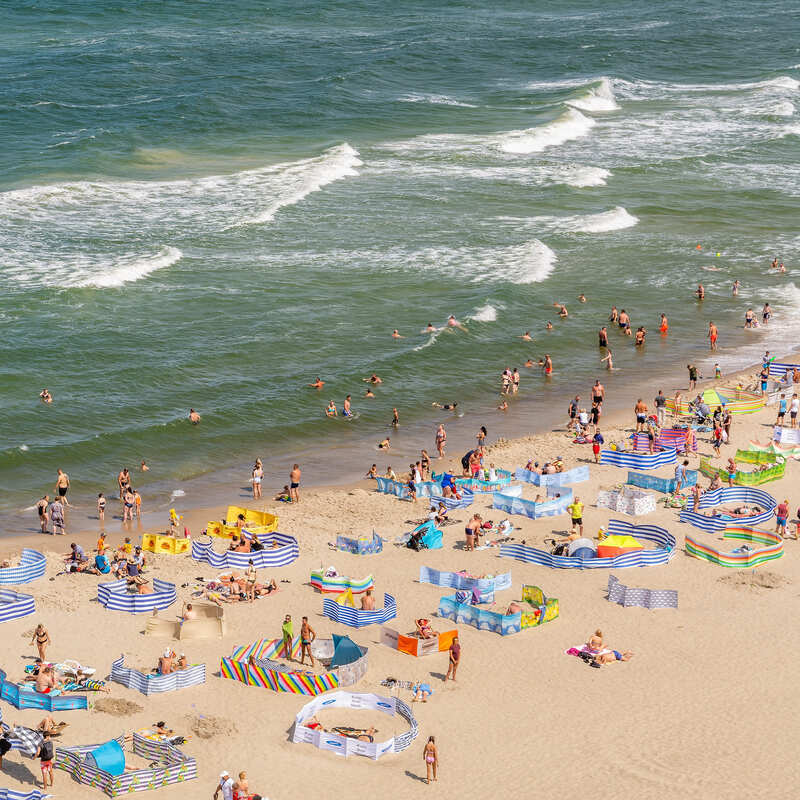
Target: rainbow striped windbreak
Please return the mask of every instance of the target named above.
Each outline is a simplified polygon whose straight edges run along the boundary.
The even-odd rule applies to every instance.
[[[751,568],[782,557],[783,553],[783,541],[778,534],[741,527],[733,527],[723,530],[724,538],[743,541],[752,544],[765,545],[748,551],[738,553],[732,552],[724,553],[716,548],[697,539],[692,535],[686,534],[685,539],[685,548],[688,555],[703,560],[725,567],[736,568]]]

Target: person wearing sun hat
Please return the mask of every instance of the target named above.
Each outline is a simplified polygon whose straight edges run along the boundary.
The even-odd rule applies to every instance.
[[[215,791],[213,797],[214,800],[218,800],[219,793],[222,792],[222,800],[233,800],[233,790],[234,782],[227,770],[223,770],[220,774],[220,778],[218,786]]]

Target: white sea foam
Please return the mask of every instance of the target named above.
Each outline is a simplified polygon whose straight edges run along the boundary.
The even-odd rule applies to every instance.
[[[347,144],[343,144],[328,151],[319,157],[303,160],[290,165],[285,165],[281,175],[282,185],[275,199],[264,209],[254,216],[241,219],[238,224],[260,224],[272,221],[279,210],[285,206],[294,205],[310,194],[337,180],[347,177],[358,175],[356,167],[363,165],[358,152]]]
[[[444,105],[471,108],[476,108],[477,106],[473,104],[461,101],[446,95],[418,93],[410,93],[397,99],[401,102],[416,103],[427,103],[437,105]]]
[[[767,111],[768,114],[775,116],[792,116],[795,112],[795,106],[789,101],[785,101],[778,104]]]
[[[602,186],[606,185],[606,179],[612,175],[609,170],[597,167],[592,167],[576,165],[566,165],[559,169],[562,181],[568,185],[581,188],[586,187]]]
[[[541,282],[547,279],[553,270],[557,257],[554,251],[537,238],[521,244],[503,247],[447,248],[427,249],[416,254],[415,260],[434,265],[440,270],[457,278],[469,280],[474,283],[488,281],[502,281],[518,284],[527,284]]]
[[[110,287],[137,280],[180,259],[179,243],[183,235],[219,231],[249,223],[265,223],[274,219],[279,210],[299,202],[334,181],[356,174],[355,167],[361,164],[356,151],[345,143],[315,157],[229,174],[174,181],[84,181],[34,186],[0,193],[0,216],[3,220],[0,241],[3,258],[2,277],[27,285],[83,286]],[[163,243],[164,250],[153,252],[153,242]],[[91,231],[92,245],[87,249],[85,237]]]
[[[587,92],[578,97],[565,101],[568,105],[581,110],[591,112],[606,112],[618,110],[619,106],[616,101],[609,78],[603,77],[598,83],[588,89]]]
[[[171,492],[170,498],[170,502],[174,501],[177,498],[185,496],[185,491],[181,489],[176,489]]]
[[[505,152],[516,154],[527,154],[538,153],[549,147],[557,146],[571,140],[585,136],[596,123],[593,119],[586,117],[577,110],[571,108],[553,121],[541,126],[524,130],[508,132],[500,136],[497,141],[498,147]]]
[[[29,449],[29,447],[25,444],[21,444],[18,449],[23,452],[27,452]]]
[[[467,321],[488,322],[496,321],[497,317],[498,308],[488,303],[481,306],[476,307],[470,315],[466,317]]]
[[[167,246],[156,254],[148,256],[137,255],[133,256],[121,257],[110,263],[104,269],[89,277],[78,277],[75,281],[66,276],[61,282],[62,286],[101,288],[112,288],[139,280],[156,271],[172,265],[181,259],[183,254],[178,248]]]
[[[638,218],[632,215],[623,207],[618,206],[610,210],[594,214],[567,216],[539,216],[527,218],[507,217],[500,217],[500,221],[507,222],[532,228],[538,231],[590,233],[602,233],[620,230],[635,226],[639,222]]]

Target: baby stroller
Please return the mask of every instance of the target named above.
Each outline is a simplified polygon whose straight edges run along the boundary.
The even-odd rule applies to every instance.
[[[689,401],[689,411],[693,416],[696,423],[702,426],[713,426],[713,421],[709,407],[705,402]]]

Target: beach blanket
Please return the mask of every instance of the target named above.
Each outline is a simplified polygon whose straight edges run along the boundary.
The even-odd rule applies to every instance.
[[[600,655],[604,655],[613,652],[611,649],[605,648],[599,651],[595,651],[590,648],[585,643],[580,645],[572,647],[564,651],[565,654],[573,656],[579,657],[583,654],[590,654],[595,656]]]

